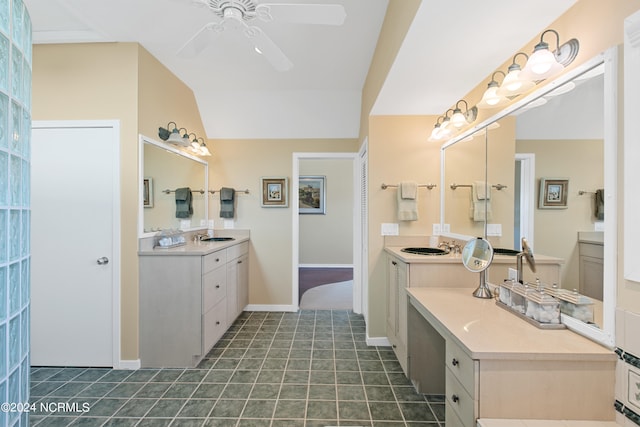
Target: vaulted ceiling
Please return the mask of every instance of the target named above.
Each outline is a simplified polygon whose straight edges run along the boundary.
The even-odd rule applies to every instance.
[[[256,21],[251,24],[260,27],[291,61],[293,68],[279,72],[261,55],[256,53],[241,29],[227,28],[195,57],[186,59],[175,55],[184,44],[206,24],[221,21],[208,7],[186,0],[25,0],[33,22],[34,43],[105,42],[138,42],[194,91],[208,138],[356,138],[359,133],[362,90],[376,46],[389,0],[279,0],[278,4],[341,4],[347,15],[342,25],[315,25],[284,22],[275,15],[271,22]],[[397,115],[441,114],[564,12],[578,0],[467,0],[445,1],[423,0],[374,106],[372,114]],[[207,0],[218,5],[229,0]],[[254,0],[255,4],[268,3],[262,0]],[[245,4],[252,0],[235,0]]]

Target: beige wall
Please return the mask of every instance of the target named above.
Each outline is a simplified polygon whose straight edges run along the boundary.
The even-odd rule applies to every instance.
[[[386,267],[384,251],[384,239],[380,232],[381,223],[399,223],[399,235],[430,235],[433,223],[439,222],[440,192],[439,178],[440,174],[440,145],[426,142],[435,117],[423,116],[371,116],[369,123],[369,206],[368,218],[369,224],[369,315],[368,333],[370,337],[386,337]],[[439,185],[431,190],[424,188],[418,189],[419,218],[417,221],[398,221],[396,188],[381,189],[381,183],[396,185],[403,180],[415,181],[419,184],[433,183]]]
[[[251,230],[250,279],[249,302],[256,305],[272,304],[277,305],[292,305],[292,208],[261,208],[260,203],[260,177],[267,176],[287,177],[291,180],[292,174],[293,152],[355,152],[358,148],[356,140],[345,140],[210,140],[207,144],[213,155],[210,159],[210,187],[216,189],[223,186],[250,190],[250,195],[238,194],[235,224],[236,228]],[[219,216],[219,199],[213,196],[210,206],[210,217],[215,220],[216,228],[222,228],[223,223]],[[290,182],[289,195],[289,206],[297,199],[292,195]]]
[[[541,178],[569,178],[567,209],[540,209],[536,207],[534,214],[534,253],[558,257],[565,260],[561,274],[562,287],[570,289],[578,289],[579,267],[579,255],[577,237],[578,231],[594,231],[594,194],[577,195],[579,190],[592,191],[604,187],[603,152],[603,140],[517,140],[517,153],[535,153],[536,171],[536,189]]]
[[[299,216],[299,264],[337,265],[353,265],[353,199],[354,195],[353,180],[354,168],[352,159],[301,159],[299,163],[299,174],[314,176],[320,175],[326,177],[325,183],[326,193],[326,215],[306,214]]]
[[[121,155],[121,259],[121,359],[126,360],[138,359],[138,245],[137,232],[138,210],[138,134],[143,133],[157,140],[157,128],[172,120],[204,136],[194,95],[186,86],[136,43],[101,43],[92,44],[35,45],[33,53],[33,120],[119,120],[121,131],[120,151]],[[167,102],[166,95],[170,95],[171,102]]]

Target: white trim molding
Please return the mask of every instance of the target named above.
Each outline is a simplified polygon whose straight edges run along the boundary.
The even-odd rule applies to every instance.
[[[298,312],[298,305],[288,305],[254,304],[250,304],[245,307],[245,311],[268,312]]]
[[[389,341],[387,337],[369,337],[367,334],[366,341],[367,345],[370,346],[387,347],[391,347],[391,343]]]

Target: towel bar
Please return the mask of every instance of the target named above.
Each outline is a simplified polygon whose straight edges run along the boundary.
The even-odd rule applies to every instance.
[[[247,189],[243,190],[235,190],[236,193],[240,193],[249,194],[249,190]],[[221,191],[219,190],[210,190],[208,191],[212,194],[218,193]]]
[[[466,187],[470,188],[473,186],[469,184],[459,184],[453,183],[449,185],[452,190],[455,190],[460,187]],[[506,188],[508,187],[505,185],[500,184],[496,184],[491,186],[492,187],[499,191]]]
[[[166,189],[162,191],[162,192],[166,194],[175,193],[176,190],[172,190]],[[201,189],[202,190],[191,190],[192,193],[196,192],[204,195],[205,191]]]
[[[428,189],[429,190],[431,190],[438,185],[434,184],[428,183],[430,184],[418,185],[418,187],[424,187]],[[385,190],[388,188],[396,188],[399,186],[397,185],[389,185],[384,183],[382,184],[381,185],[381,189]]]

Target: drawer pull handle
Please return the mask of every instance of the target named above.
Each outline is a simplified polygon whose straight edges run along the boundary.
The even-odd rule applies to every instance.
[[[459,398],[458,396],[454,394],[453,396],[452,394],[452,400],[454,403],[458,403],[459,402]]]
[[[219,289],[220,287],[220,285],[216,285],[216,289]]]
[[[392,348],[395,348],[393,349],[397,348],[397,345],[393,344],[395,345],[392,345]]]
[[[397,262],[396,261],[392,261],[392,265],[395,265],[393,266],[397,265]]]
[[[240,264],[242,263],[242,260],[241,260],[236,263]]]
[[[216,262],[219,262],[221,260],[218,258],[216,258]]]
[[[459,361],[455,358],[453,358],[451,363],[452,363],[453,366],[457,366],[459,365]]]
[[[220,322],[218,321],[216,321],[216,325],[220,325]]]

